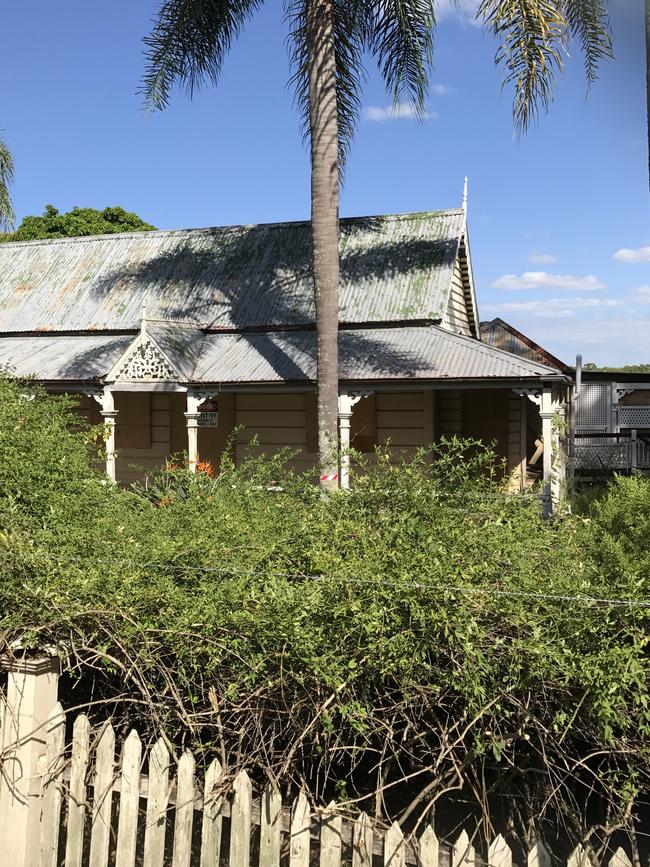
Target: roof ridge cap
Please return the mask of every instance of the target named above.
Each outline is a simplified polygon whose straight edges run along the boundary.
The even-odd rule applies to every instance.
[[[131,239],[142,237],[179,236],[194,234],[205,234],[235,232],[257,228],[276,229],[309,225],[311,220],[285,221],[235,224],[216,226],[149,230],[126,232],[121,232],[53,238],[9,241],[0,242],[0,250],[4,247],[15,249],[16,247],[91,242],[97,241]],[[348,223],[375,219],[389,221],[407,220],[425,217],[442,217],[463,214],[462,208],[418,211],[390,214],[370,214],[340,217],[339,223]]]

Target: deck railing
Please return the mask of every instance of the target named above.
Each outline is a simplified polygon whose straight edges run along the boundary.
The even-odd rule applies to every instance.
[[[650,470],[650,441],[644,437],[637,436],[635,431],[631,431],[629,435],[606,433],[596,433],[576,434],[572,441],[569,453],[569,465],[575,471],[583,473],[588,471],[633,473]]]

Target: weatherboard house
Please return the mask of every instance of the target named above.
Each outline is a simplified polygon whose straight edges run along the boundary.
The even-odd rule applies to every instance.
[[[177,231],[161,231],[0,244],[0,367],[39,380],[48,391],[79,394],[80,407],[93,421],[107,424],[106,472],[111,479],[128,483],[146,468],[161,465],[169,455],[186,450],[192,468],[200,458],[216,460],[238,427],[233,456],[240,461],[253,436],[264,453],[287,446],[297,451],[292,464],[301,470],[316,466],[316,360],[313,286],[310,269],[310,223],[299,222]],[[386,443],[397,457],[451,434],[494,441],[516,484],[524,484],[527,460],[544,438],[543,476],[549,496],[559,477],[553,462],[554,417],[563,412],[570,378],[557,366],[518,356],[481,340],[465,213],[465,208],[437,212],[341,219],[340,362],[340,425],[342,442],[367,453]],[[342,458],[341,484],[348,484],[348,459]]]

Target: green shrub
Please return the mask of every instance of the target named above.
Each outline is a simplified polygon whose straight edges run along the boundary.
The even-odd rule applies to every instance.
[[[269,773],[287,787],[309,784],[315,797],[375,797],[378,781],[390,786],[377,802],[380,814],[412,822],[447,790],[460,787],[477,804],[483,798],[523,836],[563,818],[575,838],[602,821],[630,821],[628,808],[648,781],[650,718],[648,703],[648,482],[618,479],[591,518],[542,519],[538,499],[502,495],[492,454],[473,443],[451,440],[396,466],[382,453],[357,471],[351,491],[322,498],[310,481],[281,467],[286,455],[271,460],[251,458],[236,468],[229,460],[193,475],[171,463],[134,491],[109,487],[93,467],[92,432],[72,425],[70,402],[40,394],[30,403],[20,397],[21,385],[1,382],[0,555],[0,621],[6,642],[56,642],[69,660],[77,697],[92,689],[120,719],[211,754],[217,748],[263,781]],[[616,605],[594,599],[628,599],[633,605]],[[11,450],[12,467],[5,466],[4,444]]]

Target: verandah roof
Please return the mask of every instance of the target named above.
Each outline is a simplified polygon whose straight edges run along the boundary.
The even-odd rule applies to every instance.
[[[541,380],[560,376],[557,370],[489,346],[469,337],[451,333],[437,326],[346,329],[339,332],[340,378],[345,381],[400,380],[428,381],[435,380]],[[147,332],[175,368],[181,382],[247,384],[316,381],[316,350],[314,330],[253,332],[245,334],[205,333],[195,328],[169,323],[147,322]],[[84,382],[103,380],[135,339],[136,335],[53,335],[17,336],[0,338],[0,367],[8,366],[18,376],[33,376],[42,381]]]

